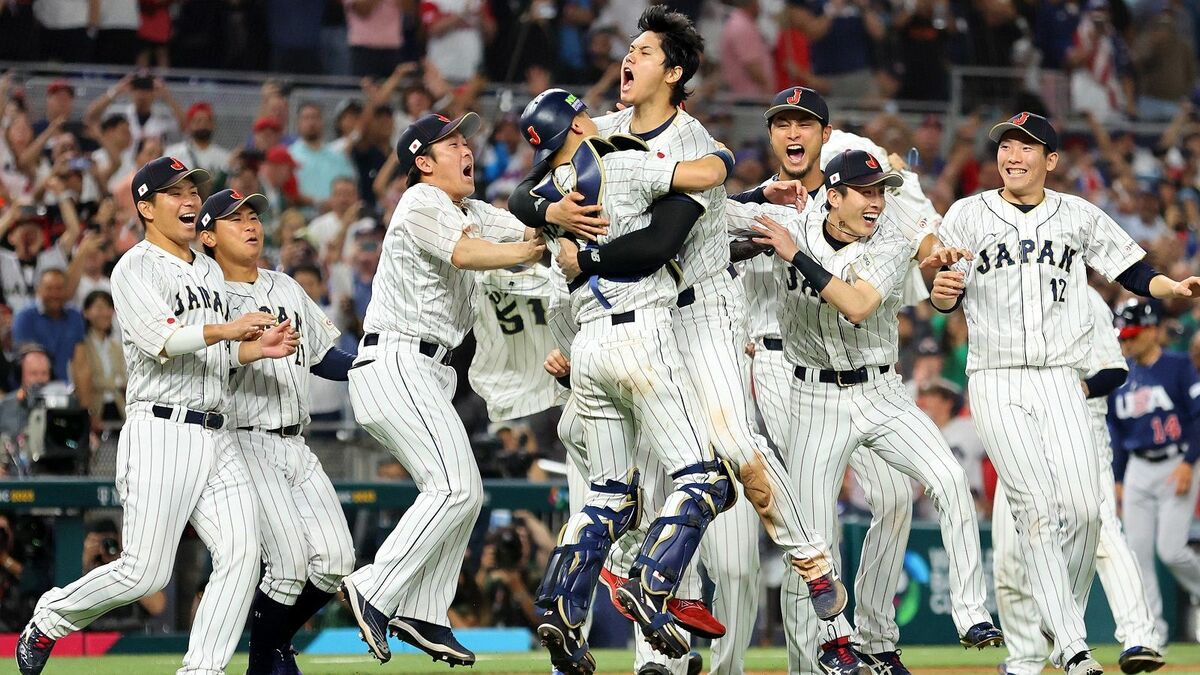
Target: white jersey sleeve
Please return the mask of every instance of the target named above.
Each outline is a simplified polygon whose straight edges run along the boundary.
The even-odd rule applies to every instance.
[[[465,202],[479,226],[481,238],[496,242],[518,242],[524,239],[526,228],[517,218],[507,211],[478,200],[470,199]]]
[[[176,319],[170,297],[174,290],[164,280],[162,269],[148,256],[130,257],[130,263],[120,267],[120,271],[114,270],[112,281],[114,307],[121,320],[123,337],[148,356],[164,363],[168,360],[163,351],[166,341],[183,325]]]
[[[464,233],[460,227],[461,219],[446,217],[446,212],[433,207],[416,207],[409,211],[409,219],[404,222],[417,247],[423,251],[449,264],[455,248]]]
[[[849,265],[859,279],[867,282],[883,297],[887,297],[906,277],[910,268],[910,262],[916,248],[916,243],[899,232],[891,232],[883,231],[870,238],[861,257]]]
[[[1096,206],[1089,204],[1087,210],[1092,216],[1091,226],[1085,229],[1086,247],[1083,252],[1083,260],[1088,266],[1112,280],[1145,256],[1145,251],[1109,216]]]

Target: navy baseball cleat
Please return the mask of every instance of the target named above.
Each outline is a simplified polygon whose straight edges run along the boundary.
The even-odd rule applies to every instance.
[[[271,675],[303,675],[299,668],[295,658],[297,653],[292,644],[287,644],[276,651],[275,665]]]
[[[39,675],[45,666],[55,642],[34,625],[31,621],[22,633],[16,647],[15,656],[19,671],[23,675]]]
[[[556,610],[544,610],[536,631],[542,645],[550,654],[551,662],[555,669],[564,675],[590,675],[596,670],[596,663],[589,650],[588,645],[579,628],[569,627]]]
[[[651,647],[657,651],[671,658],[681,658],[689,652],[689,641],[674,621],[666,607],[667,599],[647,593],[640,580],[635,578],[630,580],[617,590],[618,599],[624,609],[633,616]]]
[[[1122,651],[1119,657],[1119,666],[1122,672],[1128,674],[1156,671],[1165,665],[1165,659],[1159,651],[1142,646],[1135,646]]]
[[[990,622],[981,622],[971,627],[966,634],[960,637],[960,643],[966,650],[973,647],[981,650],[989,646],[1000,647],[1005,644],[1003,633]]]
[[[856,650],[856,654],[874,675],[911,675],[911,671],[899,659],[900,650],[875,653],[864,653]]]
[[[845,587],[834,571],[830,572],[807,583],[810,593],[810,600],[817,615],[820,619],[828,621],[836,617],[844,611],[848,601],[848,595]]]
[[[687,657],[687,675],[701,675],[703,668],[703,658],[700,652],[692,650]],[[640,667],[636,675],[670,675],[670,672],[666,666],[654,662],[650,662]]]
[[[432,657],[434,661],[444,661],[452,667],[457,665],[470,666],[476,662],[476,655],[460,643],[453,634],[450,628],[416,619],[405,617],[395,617],[388,624],[392,635],[398,639],[414,646]]]
[[[360,629],[360,636],[367,645],[370,653],[382,663],[388,662],[392,656],[387,641],[387,632],[388,620],[387,616],[374,607],[359,594],[352,581],[347,577],[343,581],[340,589],[343,601],[349,607],[356,622]]]
[[[703,668],[703,656],[697,651],[692,650],[688,655],[688,662],[687,675],[701,675]]]
[[[1103,667],[1097,661],[1093,659],[1088,651],[1083,651],[1068,660],[1064,668],[1066,675],[1103,675]]]
[[[827,675],[872,675],[872,671],[858,656],[851,646],[849,638],[841,637],[821,645],[822,652],[818,660],[818,665],[823,673]]]

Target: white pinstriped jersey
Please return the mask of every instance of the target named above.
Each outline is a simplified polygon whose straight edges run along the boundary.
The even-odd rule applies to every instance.
[[[847,370],[868,366],[893,365],[898,359],[897,313],[901,305],[901,287],[917,244],[880,218],[873,235],[835,250],[825,238],[824,223],[827,213],[823,210],[792,218],[782,224],[788,227],[799,248],[835,276],[851,284],[861,279],[871,284],[883,298],[879,308],[859,325],[852,324],[816,292],[791,264],[777,259],[776,270],[780,283],[786,289],[779,314],[785,357],[792,364],[824,369]]]
[[[1089,285],[1086,290],[1094,318],[1090,337],[1083,343],[1086,360],[1083,367],[1085,377],[1091,377],[1102,370],[1117,368],[1128,371],[1128,365],[1122,353],[1117,336],[1117,330],[1113,325],[1114,312],[1099,292]],[[1108,407],[1108,397],[1103,396],[1087,399],[1088,406],[1093,415],[1098,416],[1101,423],[1105,423]]]
[[[221,268],[205,254],[194,253],[194,261],[188,263],[143,240],[123,255],[113,270],[112,287],[116,316],[122,327],[123,350],[128,372],[127,404],[146,402],[185,407],[202,411],[224,411],[227,407],[227,386],[231,361],[231,343],[222,341],[195,352],[168,358],[160,355],[168,338],[182,326],[220,324],[246,312],[229,297]]]
[[[455,268],[450,262],[455,246],[468,228],[471,235],[498,242],[520,241],[524,238],[525,226],[509,213],[474,199],[464,199],[461,206],[455,205],[444,191],[427,184],[420,183],[407,189],[397,205],[383,243],[383,249],[363,327],[366,332],[394,332],[453,348],[459,345],[474,321],[476,287],[475,272]]]
[[[300,333],[301,343],[293,356],[276,359],[263,359],[238,369],[231,376],[233,403],[229,414],[233,428],[248,426],[270,429],[309,423],[309,394],[312,376],[308,369],[321,361],[340,335],[339,331],[294,279],[284,274],[268,270],[259,270],[259,278],[253,283],[227,282],[230,294],[249,311],[260,311],[276,315],[280,322],[290,319],[294,330]]]
[[[566,309],[565,281],[557,271],[541,264],[517,271],[495,270],[478,274],[482,297],[474,328],[477,347],[468,374],[470,385],[486,402],[490,419],[494,421],[510,420],[531,415],[562,403],[567,391],[542,368],[546,356],[557,344],[548,324],[553,314]]]
[[[1026,214],[1001,197],[998,189],[955,201],[937,231],[944,245],[974,251],[974,261],[960,261],[954,268],[965,272],[966,288],[963,306],[969,327],[968,375],[980,369],[1032,366],[1043,367],[1067,366],[1081,368],[1085,350],[1081,350],[1095,321],[1086,292],[1086,265],[1112,280],[1146,254],[1105,212],[1081,198],[1048,190],[1043,202]]]
[[[688,287],[703,279],[718,273],[724,273],[729,264],[729,240],[725,220],[726,193],[723,185],[703,192],[689,194],[705,211],[694,225],[681,250],[679,258],[682,269],[682,287]],[[680,108],[667,128],[656,136],[645,140],[649,148],[649,156],[675,161],[695,160],[717,150],[716,144],[703,125]],[[629,129],[634,109],[631,108],[593,119],[604,138],[617,133],[636,135]]]
[[[648,227],[651,218],[650,209],[654,201],[669,192],[677,161],[656,158],[652,153],[640,151],[621,151],[606,153],[600,160],[603,167],[603,180],[599,202],[610,223],[607,234],[598,237],[596,244],[601,245],[622,235]],[[570,300],[572,313],[579,324],[601,317],[637,309],[672,306],[678,298],[678,285],[665,267],[636,281],[615,281],[602,278],[595,279],[573,292]],[[553,178],[560,191],[565,193],[574,190],[575,170],[567,163],[554,169]],[[579,255],[588,255],[585,249]]]

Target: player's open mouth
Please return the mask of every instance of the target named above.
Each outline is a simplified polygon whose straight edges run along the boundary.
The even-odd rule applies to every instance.
[[[865,221],[869,224],[874,224],[877,220],[879,216],[879,213],[864,213],[863,217]]]
[[[805,151],[802,145],[796,144],[787,145],[786,153],[789,160],[797,162],[804,158]]]
[[[463,175],[468,178],[473,178],[473,165],[469,164],[463,168]]]
[[[634,79],[633,71],[628,67],[624,67],[622,70],[620,91],[626,91],[632,86]]]
[[[1016,177],[1025,175],[1029,172],[1027,169],[1015,167],[1011,167],[1006,169],[1006,173],[1010,176]]]
[[[245,241],[249,244],[256,244],[259,242],[259,238],[256,236],[249,236]]]
[[[188,212],[180,215],[181,222],[188,224],[194,224],[196,217],[195,213]]]

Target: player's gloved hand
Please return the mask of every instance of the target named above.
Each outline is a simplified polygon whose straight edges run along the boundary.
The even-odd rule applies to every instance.
[[[264,332],[258,342],[264,358],[278,358],[290,356],[297,351],[300,341],[300,334],[292,329],[292,325],[290,319]]]
[[[1191,488],[1193,476],[1193,465],[1183,462],[1173,470],[1168,479],[1168,483],[1173,486],[1175,496],[1180,497],[1187,495]]]
[[[935,250],[920,263],[920,269],[927,270],[938,269],[952,265],[963,259],[968,260],[974,260],[974,253],[966,249],[954,247],[942,247]]]
[[[952,270],[940,271],[936,276],[930,293],[931,299],[953,302],[964,293],[965,285],[965,273]]]
[[[764,188],[763,194],[769,203],[778,205],[795,207],[799,211],[803,211],[809,196],[807,191],[798,180],[770,181]]]
[[[1200,277],[1192,276],[1178,282],[1174,287],[1173,292],[1174,296],[1182,298],[1195,298],[1200,297]]]
[[[577,245],[572,240],[565,238],[559,238],[560,250],[556,258],[560,268],[568,281],[572,281],[582,273],[578,263],[578,256],[579,250]]]
[[[600,205],[585,206],[578,204],[585,198],[582,193],[576,191],[570,193],[559,201],[549,206],[546,212],[546,221],[593,242],[597,236],[607,233],[609,220],[600,215],[602,209]]]
[[[222,325],[222,339],[232,341],[250,341],[259,339],[266,329],[276,325],[278,319],[275,315],[264,312],[250,312],[232,321]]]
[[[788,230],[782,225],[767,216],[759,215],[754,218],[758,224],[752,227],[762,235],[754,238],[754,242],[769,246],[774,249],[775,253],[782,260],[791,261],[799,249]]]
[[[544,363],[544,369],[552,376],[556,378],[564,377],[570,374],[570,362],[559,349],[553,349],[547,356]]]

